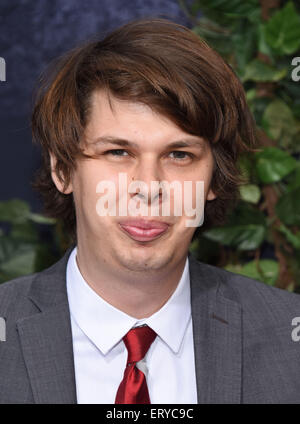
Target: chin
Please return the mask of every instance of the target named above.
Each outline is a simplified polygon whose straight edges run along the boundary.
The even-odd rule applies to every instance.
[[[126,268],[132,271],[158,270],[162,268],[167,265],[172,257],[173,256],[171,252],[169,253],[164,250],[164,252],[160,252],[159,249],[143,249],[134,249],[133,253],[125,252],[119,260]]]

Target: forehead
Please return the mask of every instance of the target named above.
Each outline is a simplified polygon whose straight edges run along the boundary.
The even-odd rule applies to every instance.
[[[111,95],[109,96],[103,91],[96,91],[92,94],[89,121],[86,130],[87,137],[92,140],[103,136],[110,136],[129,139],[137,143],[163,143],[179,137],[185,136],[196,137],[190,135],[182,130],[174,123],[166,117],[153,111],[150,107],[144,104],[125,101],[117,99]]]

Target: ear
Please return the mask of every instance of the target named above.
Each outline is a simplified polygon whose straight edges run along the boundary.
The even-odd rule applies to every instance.
[[[73,187],[71,181],[70,183],[66,190],[63,190],[63,185],[64,187],[63,181],[62,179],[58,177],[57,173],[55,171],[55,166],[57,161],[53,154],[51,153],[50,152],[50,156],[51,176],[54,183],[58,190],[59,191],[62,193],[67,194],[71,193],[73,191]]]
[[[217,197],[213,191],[211,190],[213,189],[210,189],[207,195],[207,200],[213,200]]]

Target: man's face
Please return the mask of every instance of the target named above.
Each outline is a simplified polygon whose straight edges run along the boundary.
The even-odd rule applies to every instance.
[[[215,196],[210,189],[213,167],[213,158],[209,144],[201,138],[186,133],[165,117],[157,114],[148,107],[142,104],[120,101],[112,97],[112,109],[104,92],[98,91],[93,94],[90,119],[86,129],[86,141],[85,152],[98,156],[92,159],[80,159],[70,185],[65,193],[73,192],[76,211],[78,244],[98,258],[114,267],[135,271],[147,271],[163,269],[167,264],[175,264],[186,256],[195,228],[186,226],[187,217],[184,205],[184,181],[192,181],[192,206],[196,206],[196,181],[204,181],[204,199],[212,200]],[[100,201],[107,192],[99,194],[99,184],[105,180],[111,182],[115,188],[114,216],[99,216]],[[182,187],[182,200],[175,200],[173,189],[166,197],[162,197],[162,190],[150,192],[151,182],[176,182]],[[148,208],[148,216],[132,216],[127,207],[127,216],[120,216],[120,203],[124,206],[136,206],[136,211],[141,207]],[[134,188],[131,193],[127,192],[129,183],[143,181],[150,190]],[[162,205],[169,201],[170,212],[168,216],[163,216]],[[119,187],[120,175],[126,176],[127,183],[125,196],[124,186]],[[176,216],[175,209],[175,202],[182,203],[182,215]],[[150,209],[155,203],[159,210],[159,216],[154,216]],[[174,142],[184,141],[187,146],[181,147],[178,143],[174,147]],[[57,187],[63,190],[56,177],[52,174]],[[123,139],[118,143],[114,139]]]

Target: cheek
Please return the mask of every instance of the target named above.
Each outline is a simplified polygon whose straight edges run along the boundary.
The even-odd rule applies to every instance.
[[[84,211],[85,214],[94,215],[96,214],[96,202],[99,195],[96,192],[97,185],[100,181],[104,179],[99,167],[96,166],[92,163],[86,162],[79,167],[74,177],[73,182],[73,188],[75,204],[80,210]]]
[[[119,171],[106,167],[99,163],[96,163],[89,167],[85,171],[83,189],[83,199],[85,199],[85,204],[86,214],[98,225],[100,224],[107,225],[117,211],[119,192],[118,194],[119,186]],[[101,212],[103,207],[106,212],[108,207],[113,208],[115,205],[116,211],[111,215],[103,216]],[[86,210],[88,206],[89,210]]]
[[[206,196],[209,191],[210,187],[213,173],[214,164],[212,155],[210,155],[209,159],[203,165],[201,169],[201,172],[198,178],[198,180],[200,180],[204,182],[204,191]]]
[[[212,161],[208,161],[207,163],[200,165],[198,169],[196,169],[192,172],[185,176],[185,179],[181,180],[182,190],[183,195],[182,198],[183,210],[188,210],[190,207],[194,209],[197,208],[204,208],[205,202],[210,189],[211,181],[212,179],[213,165]],[[186,181],[186,187],[184,184]]]

